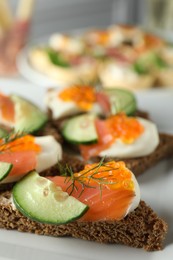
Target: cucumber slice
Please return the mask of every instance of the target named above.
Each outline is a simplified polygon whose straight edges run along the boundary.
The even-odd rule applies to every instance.
[[[156,53],[154,52],[148,52],[148,53],[143,55],[133,64],[133,68],[135,72],[136,72],[140,75],[147,74],[153,72],[153,70],[158,69],[166,68],[167,66],[166,62]]]
[[[70,66],[70,64],[63,58],[62,54],[57,52],[52,49],[46,49],[46,51],[50,60],[54,65],[59,66],[65,68],[69,68]]]
[[[4,162],[0,162],[0,180],[1,182],[4,178],[8,177],[7,176],[10,172],[13,166],[11,163]]]
[[[43,127],[47,120],[47,118],[46,114],[42,112],[39,108],[29,101],[23,98],[16,95],[11,95],[10,97],[15,104],[16,122],[14,126],[14,131],[18,132],[24,132],[31,133],[36,131]]]
[[[55,224],[65,224],[81,217],[87,210],[88,206],[82,203],[75,198],[62,191],[60,187],[58,187],[51,181],[43,177],[40,177],[36,171],[32,171],[14,186],[12,191],[13,197],[14,202],[18,210],[24,215],[31,219],[42,223]]]
[[[137,104],[136,99],[133,93],[130,91],[123,89],[116,88],[112,89],[113,88],[104,90],[104,93],[108,95],[110,99],[111,107],[111,113],[112,115],[116,114],[120,112],[124,112],[128,115],[130,115],[134,114],[137,108]]]
[[[70,119],[65,122],[61,131],[64,138],[69,142],[76,144],[89,144],[97,142],[98,137],[97,134],[94,121],[95,119],[95,115],[93,114],[84,114],[86,115],[82,115],[76,116]]]

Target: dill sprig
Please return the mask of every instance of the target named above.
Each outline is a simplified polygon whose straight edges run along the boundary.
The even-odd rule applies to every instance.
[[[104,184],[105,185],[113,185],[118,183],[118,181],[111,172],[119,169],[119,167],[115,168],[110,165],[107,164],[110,162],[104,162],[105,158],[102,158],[98,164],[88,169],[81,171],[83,172],[79,175],[75,174],[74,173],[71,167],[67,165],[63,166],[60,164],[58,164],[59,170],[61,176],[65,177],[64,183],[65,182],[66,184],[70,183],[67,186],[66,190],[71,196],[74,191],[78,191],[78,188],[77,183],[81,183],[80,184],[82,188],[80,193],[78,197],[80,197],[86,188],[88,188],[95,189],[99,187],[100,192],[100,196],[102,196],[102,192]],[[100,177],[98,177],[98,173],[106,173]],[[96,182],[99,185],[92,185],[92,181]],[[101,167],[105,167],[102,171]],[[111,180],[108,179],[111,178]]]

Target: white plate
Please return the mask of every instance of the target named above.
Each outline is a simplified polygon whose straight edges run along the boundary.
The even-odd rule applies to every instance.
[[[33,68],[29,62],[28,55],[31,46],[26,46],[19,54],[17,60],[17,65],[19,73],[28,80],[33,83],[46,88],[53,86],[57,86],[59,85],[55,82],[49,77],[38,71]]]
[[[14,78],[12,79],[1,79],[0,77],[0,92],[7,93],[7,94],[12,93],[18,94],[29,99],[33,101],[33,103],[37,104],[42,108],[44,107],[43,102],[43,101],[45,90],[39,87],[35,84],[36,85],[27,82],[23,79]]]
[[[171,159],[160,163],[142,175],[138,179],[141,189],[141,197],[157,212],[159,216],[163,218],[167,221],[169,228],[165,243],[164,250],[156,252],[146,252],[142,249],[136,249],[121,245],[107,245],[70,238],[55,238],[25,233],[21,233],[14,231],[0,230],[0,259],[6,259],[29,260],[34,259],[51,260],[55,259],[68,260],[76,260],[80,259],[87,260],[103,260],[107,259],[111,260],[115,259],[142,260],[158,260],[173,259],[173,208],[172,204],[173,192],[172,186],[173,182],[173,160]],[[139,107],[149,111],[153,120],[157,123],[159,130],[166,132],[173,133],[173,90],[153,90],[149,92],[141,92],[137,94],[137,96],[139,103]],[[14,92],[28,98],[43,108],[43,104],[41,101],[43,98],[45,89],[22,81],[15,80],[11,81],[5,80],[0,80],[0,91],[8,93]]]

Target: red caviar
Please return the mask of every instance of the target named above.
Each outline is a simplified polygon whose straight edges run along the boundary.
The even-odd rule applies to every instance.
[[[125,143],[132,143],[143,133],[144,129],[144,128],[136,118],[131,117],[127,117],[124,113],[120,113],[105,120],[96,119],[95,124],[98,136],[98,142],[97,144],[85,145],[80,145],[80,150],[83,157],[83,158],[87,160],[91,157],[96,156],[102,151],[110,147],[116,140],[116,139],[120,139]]]
[[[92,39],[90,40],[97,44],[105,46],[103,45],[106,45],[108,43],[110,35],[108,31],[104,30],[106,31],[102,30],[103,31],[97,31],[91,32],[91,36],[89,35]]]
[[[126,113],[120,113],[107,119],[105,123],[108,128],[108,130],[109,128],[112,136],[113,136],[114,140],[118,138],[119,138],[125,143],[131,143],[136,139],[143,133],[144,129],[144,128],[136,118],[132,117],[128,117],[124,114]]]
[[[96,98],[94,88],[93,88],[90,86],[84,86],[76,85],[65,89],[59,94],[58,95],[59,99],[60,98],[64,101],[71,101],[76,103],[78,107],[79,107],[84,110],[87,111],[92,108],[93,104],[96,100]]]
[[[12,163],[13,166],[11,171],[10,172],[7,177],[11,178],[11,176],[16,177],[16,178],[21,177],[28,172],[34,169],[35,169],[37,161],[36,159],[37,153],[41,152],[41,148],[38,144],[34,143],[35,139],[34,137],[30,135],[26,135],[26,136],[19,137],[15,139],[15,135],[13,140],[9,141],[5,143],[3,139],[0,139],[0,161],[5,162]],[[13,136],[11,136],[12,140]]]
[[[3,139],[0,139],[0,152],[9,152],[26,151],[30,151],[39,152],[41,151],[41,147],[33,141],[35,141],[35,140],[34,136],[29,135],[25,135],[25,136],[20,137],[12,141],[5,143],[4,143]]]
[[[107,188],[111,190],[119,189],[132,190],[134,189],[134,184],[131,177],[131,173],[126,167],[125,163],[122,161],[117,162],[113,161],[109,161],[99,166],[99,164],[98,163],[90,164],[85,165],[84,169],[78,173],[74,173],[74,178],[75,178],[80,181],[92,186],[97,185],[102,185]]]

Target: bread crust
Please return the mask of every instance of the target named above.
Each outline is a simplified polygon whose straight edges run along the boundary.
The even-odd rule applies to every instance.
[[[10,202],[11,200],[11,193],[12,192],[8,191],[0,194],[0,228],[15,230],[22,232],[26,232],[33,233],[40,235],[52,236],[57,237],[64,237],[69,236],[86,240],[93,241],[101,243],[106,243],[123,244],[129,246],[138,248],[142,248],[148,251],[161,250],[163,247],[163,243],[165,236],[167,232],[167,225],[165,221],[158,217],[156,213],[143,201],[141,201],[138,207],[132,212],[123,219],[118,221],[105,221],[87,222],[77,221],[73,222],[63,225],[56,225],[44,224],[33,221],[27,218],[14,208]]]

